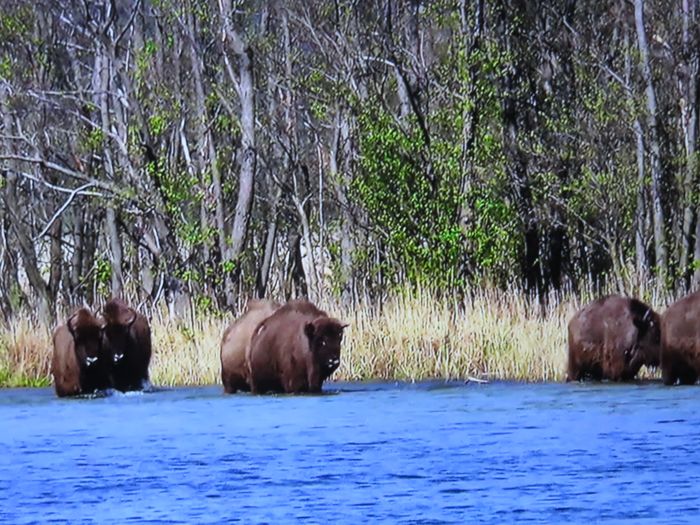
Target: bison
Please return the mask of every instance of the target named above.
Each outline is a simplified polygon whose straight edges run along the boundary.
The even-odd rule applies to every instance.
[[[576,313],[568,324],[568,364],[567,381],[583,379],[587,377],[597,380],[628,381],[634,379],[642,365],[654,367],[659,365],[660,355],[660,317],[652,308],[637,299],[614,295],[610,295],[591,302]]]
[[[249,391],[248,368],[246,361],[246,351],[254,331],[259,324],[277,310],[280,305],[276,302],[261,300],[248,302],[246,312],[227,328],[222,337],[220,354],[221,364],[221,377],[225,393],[234,393],[238,391]]]
[[[103,390],[111,387],[110,373],[111,361],[101,344],[102,325],[88,309],[80,308],[68,318],[65,324],[56,327],[53,333],[53,352],[51,364],[51,373],[53,377],[56,394],[60,397],[91,393],[97,390]]]
[[[700,291],[697,291],[682,298],[669,306],[664,312],[661,319],[661,359],[662,379],[665,385],[671,385],[677,382],[681,384],[692,384],[696,382],[700,373]]]
[[[249,372],[250,389],[254,393],[279,392],[284,393],[320,392],[324,381],[337,369],[340,363],[340,354],[343,331],[347,324],[328,316],[308,301],[293,301],[280,308],[258,325],[253,334],[246,356]]]
[[[115,388],[123,392],[148,388],[150,384],[148,370],[152,353],[151,334],[149,323],[145,317],[130,307],[120,299],[114,298],[106,303],[102,312],[105,322],[103,334],[103,344],[113,361],[112,377]]]

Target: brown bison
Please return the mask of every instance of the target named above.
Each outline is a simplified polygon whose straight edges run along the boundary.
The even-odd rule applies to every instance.
[[[700,291],[697,291],[680,299],[668,307],[661,317],[661,361],[662,377],[664,384],[671,385],[677,382],[681,384],[692,384],[697,381],[700,370]]]
[[[583,379],[589,377],[596,380],[628,381],[634,379],[642,365],[651,366],[658,366],[660,357],[660,317],[650,307],[639,300],[615,295],[610,295],[591,302],[576,313],[568,324],[568,364],[567,381]]]
[[[70,316],[66,323],[59,326],[53,331],[53,352],[51,364],[51,373],[53,377],[56,394],[60,397],[83,394],[111,387],[110,374],[111,361],[104,351],[101,344],[101,334],[102,326],[91,312],[84,308],[80,308]]]
[[[246,350],[251,340],[252,335],[256,327],[265,319],[275,312],[280,305],[272,301],[256,300],[248,303],[245,313],[240,317],[225,330],[222,338],[220,354],[221,362],[221,376],[225,393],[234,393],[238,391],[249,391],[248,374],[248,367],[246,361]]]
[[[278,392],[290,393],[313,392],[320,392],[324,381],[337,369],[340,363],[340,354],[343,329],[348,325],[330,317],[307,301],[292,301],[277,310],[258,325],[253,334],[246,357],[249,369],[250,388],[253,393]]]
[[[122,392],[150,388],[149,373],[149,367],[152,351],[150,327],[148,321],[144,316],[128,306],[121,300],[115,298],[106,303],[102,312],[105,322],[103,334],[103,345],[113,361],[112,375],[114,387]]]

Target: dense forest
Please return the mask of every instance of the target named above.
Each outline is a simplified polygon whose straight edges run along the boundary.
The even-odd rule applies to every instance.
[[[234,1],[142,0],[0,0],[0,302],[5,319],[26,310],[48,319],[72,305],[99,302],[112,293],[150,304],[186,297],[201,311],[225,309],[250,296],[337,298],[349,304],[361,298],[375,300],[396,286],[427,285],[437,290],[463,290],[479,286],[516,288],[539,298],[554,290],[604,285],[629,291],[643,283],[678,292],[700,285],[700,198],[698,170],[698,0],[555,0],[551,1],[501,0]]]

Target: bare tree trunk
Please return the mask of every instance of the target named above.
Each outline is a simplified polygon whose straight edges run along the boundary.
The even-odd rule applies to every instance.
[[[4,199],[10,218],[12,230],[17,241],[24,265],[25,271],[34,292],[37,296],[39,316],[41,320],[48,321],[52,320],[50,302],[50,296],[48,288],[39,271],[37,257],[32,244],[30,232],[21,226],[21,217],[17,197],[17,176],[10,172],[6,175],[6,184],[4,190]]]
[[[255,139],[255,96],[253,51],[248,42],[244,41],[230,23],[230,17],[233,12],[230,0],[219,0],[219,4],[221,15],[226,48],[231,51],[239,58],[239,72],[238,85],[241,107],[242,151],[238,193],[231,236],[230,260],[236,263],[236,275],[240,272],[240,257],[245,247],[253,198],[257,158]],[[232,306],[235,301],[232,290],[227,295],[227,303]]]
[[[340,250],[340,274],[335,278],[340,287],[342,301],[346,304],[350,304],[353,299],[354,282],[353,267],[353,254],[355,250],[355,240],[353,236],[354,224],[350,201],[346,193],[352,182],[351,178],[353,150],[348,110],[343,107],[338,107],[335,128],[335,135],[330,150],[329,161],[331,174],[336,175],[331,178],[336,182],[334,186],[336,197],[341,207]]]
[[[110,205],[106,210],[106,227],[107,239],[110,247],[111,255],[110,264],[111,262],[111,294],[115,297],[122,297],[123,293],[123,278],[122,269],[123,257],[121,241],[118,228],[116,210]]]
[[[686,163],[683,189],[685,205],[683,215],[682,227],[679,241],[680,245],[679,268],[684,287],[690,274],[689,266],[693,243],[698,243],[698,239],[692,237],[692,225],[696,214],[693,207],[692,199],[697,183],[697,137],[698,115],[697,100],[699,65],[700,59],[697,48],[698,40],[694,37],[697,32],[696,26],[697,0],[683,0],[683,48],[684,54],[687,58],[687,73],[681,81],[681,92],[683,96],[681,103],[681,117],[686,155]],[[692,40],[690,32],[692,27],[693,36]]]
[[[80,299],[84,298],[84,291],[80,281],[83,274],[83,255],[84,247],[83,220],[84,210],[80,209],[73,209],[73,224],[72,239],[73,249],[68,277],[71,303],[77,304]]]
[[[264,298],[266,294],[271,266],[277,237],[277,212],[275,211],[269,215],[265,239],[265,244],[262,263],[261,264],[256,277],[256,293],[259,298]]]
[[[91,272],[94,268],[98,245],[98,231],[101,220],[93,216],[87,223],[91,226],[86,226],[83,230],[83,243],[84,241],[82,268],[85,273]],[[88,304],[94,304],[96,298],[94,294],[94,287],[90,286],[90,282],[86,281],[83,286],[83,296]],[[92,279],[94,282],[94,273]]]
[[[695,244],[694,254],[695,268],[692,280],[692,289],[694,290],[700,288],[700,264],[698,263],[700,260],[700,242],[698,241],[700,238],[700,220],[696,220],[695,237],[696,241]]]
[[[645,149],[643,129],[639,118],[635,117],[633,125],[636,147],[637,180],[638,184],[636,198],[636,206],[634,218],[635,252],[636,274],[637,284],[645,283],[648,279],[649,265],[646,249],[647,221],[647,212],[645,174]],[[629,107],[635,107],[631,88],[632,82],[632,60],[629,42],[630,36],[628,31],[624,32],[624,47],[627,51],[625,58],[624,81],[626,87],[625,91]]]
[[[635,117],[634,126],[636,140],[637,176],[638,184],[636,202],[636,206],[634,223],[635,235],[635,245],[637,276],[640,283],[646,281],[649,268],[646,251],[646,245],[645,241],[646,231],[646,227],[645,178],[645,157],[644,138],[641,123]]]
[[[49,283],[48,287],[51,303],[55,305],[58,298],[58,294],[60,287],[63,266],[62,245],[62,218],[58,218],[53,224],[49,230],[50,240],[50,264]]]
[[[647,41],[644,26],[644,0],[634,0],[635,12],[635,22],[636,28],[647,101],[647,122],[649,134],[649,146],[651,157],[650,165],[652,178],[651,192],[652,196],[655,260],[658,276],[663,284],[668,274],[668,258],[666,244],[665,223],[662,202],[662,178],[661,151],[658,133],[658,122],[656,92],[654,88]]]
[[[468,94],[468,103],[464,105],[462,132],[462,155],[461,159],[462,169],[461,192],[465,198],[469,190],[469,181],[473,167],[473,155],[476,139],[480,109],[478,105],[478,83],[479,67],[476,61],[481,48],[484,19],[484,0],[478,0],[474,2],[473,27],[470,23],[470,18],[466,0],[460,0],[460,12],[462,28],[462,39],[466,58],[469,62],[469,71],[468,86],[465,86]],[[460,224],[464,225],[469,219],[469,211],[464,198],[459,211]]]

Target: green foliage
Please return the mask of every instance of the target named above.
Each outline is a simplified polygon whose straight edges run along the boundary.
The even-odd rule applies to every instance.
[[[360,143],[361,153],[359,174],[354,180],[351,190],[355,198],[366,208],[395,261],[394,271],[403,270],[410,283],[426,281],[440,285],[454,284],[457,279],[456,271],[462,251],[464,239],[457,220],[461,199],[460,195],[458,150],[451,145],[436,138],[430,146],[426,145],[417,123],[408,120],[408,130],[404,130],[388,113],[370,105],[360,117],[361,136]]]
[[[95,260],[93,268],[94,270],[94,282],[96,285],[98,293],[102,295],[107,295],[110,289],[112,269],[110,260],[98,256]]]
[[[516,211],[511,204],[500,195],[499,187],[495,183],[474,188],[470,192],[469,200],[472,204],[473,215],[467,226],[467,237],[469,241],[470,257],[475,261],[475,265],[480,272],[493,278],[497,281],[507,280],[512,273],[512,267],[517,259],[519,239],[516,235],[518,222]]]
[[[12,75],[12,59],[8,56],[4,56],[0,61],[0,79],[7,80],[11,79]]]
[[[155,137],[162,135],[166,130],[168,126],[168,121],[167,116],[161,113],[157,113],[150,116],[148,120],[148,124],[151,134]]]
[[[34,14],[31,5],[28,4],[13,8],[3,8],[3,12],[0,15],[0,42],[12,42],[24,38],[29,32],[34,19]]]
[[[102,146],[104,139],[104,134],[102,130],[98,128],[91,128],[85,135],[83,141],[83,145],[87,152],[94,152],[99,150]]]

